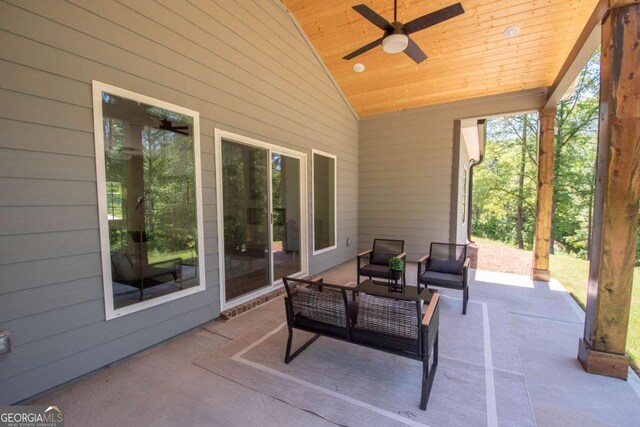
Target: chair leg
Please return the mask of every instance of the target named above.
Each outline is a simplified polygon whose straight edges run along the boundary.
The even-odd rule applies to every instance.
[[[463,290],[463,309],[462,314],[466,316],[468,298],[469,296],[469,292],[468,287],[465,287]]]
[[[292,340],[293,336],[292,329],[289,325],[288,328],[288,336],[284,361],[286,365],[287,364],[291,361],[291,354],[290,356],[291,350]]]
[[[429,361],[427,357],[423,362],[423,370],[421,392],[420,409],[426,410],[428,399],[430,393],[429,384]]]
[[[423,361],[423,368],[422,383],[421,394],[420,409],[426,410],[427,405],[434,379],[437,368],[438,362],[438,342],[439,336],[436,336],[433,349],[433,361],[430,368],[429,365],[429,361],[430,357],[428,355]]]
[[[174,283],[178,284],[178,275],[176,271],[172,272],[173,280],[174,278]],[[183,283],[180,281],[179,285],[178,285],[180,289],[184,289]]]
[[[316,340],[321,336],[318,334],[315,335],[299,348],[292,354],[290,353],[291,349],[292,337],[292,328],[289,328],[289,334],[287,342],[287,346],[285,356],[285,364],[289,363],[307,348]]]
[[[438,350],[439,340],[439,336],[438,334],[434,343],[433,358],[433,370],[435,373],[435,370],[438,364]]]

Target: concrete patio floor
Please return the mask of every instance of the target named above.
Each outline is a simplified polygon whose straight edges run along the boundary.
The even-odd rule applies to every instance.
[[[122,426],[145,425],[163,426],[188,425],[262,426],[269,425],[331,425],[328,421],[318,416],[214,374],[192,363],[283,311],[282,297],[228,321],[216,320],[136,355],[73,382],[27,403],[45,405],[58,405],[64,409],[66,426]],[[576,358],[579,338],[582,334],[584,313],[559,283],[532,282],[527,276],[475,270],[471,273],[470,300],[499,300],[506,306],[537,426],[640,426],[640,381],[634,372],[630,371],[628,382],[584,373]],[[337,283],[355,282],[355,262],[348,262],[322,274],[326,281]],[[409,284],[415,283],[415,264],[409,264],[407,276]],[[441,290],[444,295],[460,299],[460,292]]]

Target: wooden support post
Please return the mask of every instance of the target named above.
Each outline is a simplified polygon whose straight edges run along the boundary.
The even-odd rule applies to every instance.
[[[590,266],[584,338],[580,339],[578,358],[587,372],[627,379],[628,359],[625,353],[630,308],[636,241],[640,187],[640,3],[633,0],[610,0],[610,10],[603,20],[602,31],[601,85],[600,98],[600,124],[598,144],[592,254]]]
[[[535,280],[549,281],[550,276],[549,267],[550,241],[551,233],[553,186],[554,154],[554,127],[556,107],[540,109],[540,131],[538,147],[538,175],[534,241],[533,246],[533,254],[532,277]]]

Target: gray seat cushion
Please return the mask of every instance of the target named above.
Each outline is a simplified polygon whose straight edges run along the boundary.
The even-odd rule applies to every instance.
[[[444,273],[432,271],[425,271],[420,277],[420,283],[430,284],[436,286],[440,286],[456,288],[462,289],[463,285],[463,274],[454,274]]]
[[[360,275],[369,277],[388,278],[389,269],[388,265],[368,264],[360,268],[359,273]]]
[[[414,339],[418,339],[418,316],[416,302],[408,301],[399,301],[389,298],[385,298],[377,297],[365,294],[361,294],[357,309],[357,318],[356,327],[360,329],[369,330],[382,333],[387,335],[404,337]]]

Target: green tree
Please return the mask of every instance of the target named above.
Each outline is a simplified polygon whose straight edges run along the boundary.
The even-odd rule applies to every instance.
[[[522,114],[487,120],[487,139],[484,164],[474,171],[474,186],[472,231],[477,235],[517,245],[521,248],[530,248],[533,240],[537,175],[537,147],[538,122],[536,114]],[[557,246],[583,257],[587,255],[590,239],[594,185],[594,169],[596,152],[599,80],[599,52],[595,52],[575,82],[575,89],[569,97],[559,103],[556,116],[553,209],[551,250]]]
[[[597,123],[599,104],[599,65],[600,53],[598,49],[592,56],[576,80],[575,89],[570,97],[560,102],[557,107],[554,149],[554,181],[551,250],[553,254],[556,241],[567,251],[583,256],[587,255],[590,239],[591,217],[593,201],[595,161],[597,138]]]
[[[535,213],[535,194],[537,115],[533,114],[524,114],[493,119],[487,122],[488,132],[484,166],[477,169],[474,176],[474,213],[473,232],[481,236],[514,244],[521,248],[530,248],[532,244],[533,226],[533,217]]]

